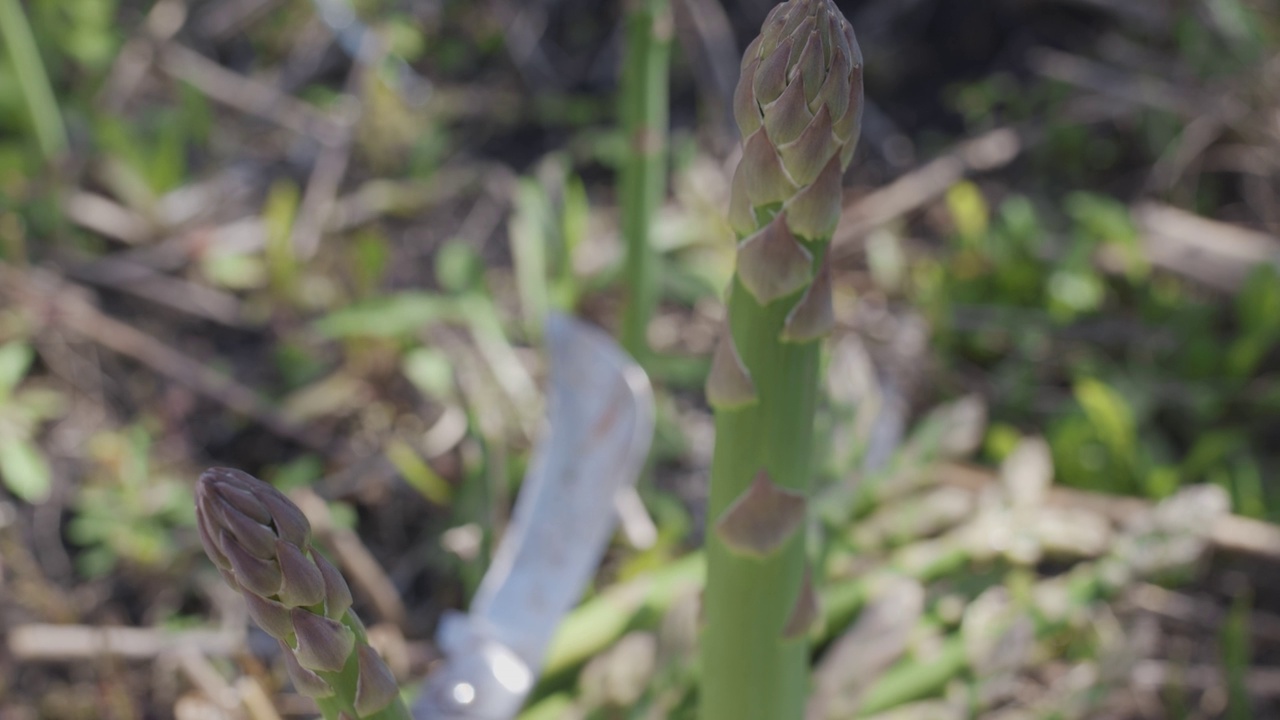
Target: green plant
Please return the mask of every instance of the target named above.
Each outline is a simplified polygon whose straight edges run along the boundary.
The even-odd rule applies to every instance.
[[[715,352],[706,393],[716,412],[716,437],[708,512],[715,525],[707,540],[708,575],[704,606],[707,621],[702,648],[701,715],[707,720],[801,718],[807,693],[809,625],[817,613],[803,541],[813,463],[813,428],[817,398],[820,342],[833,325],[827,246],[840,216],[841,176],[855,149],[862,110],[862,57],[851,28],[830,0],[791,0],[774,9],[744,56],[734,113],[744,139],[743,156],[733,181],[729,220],[741,239],[728,302],[728,328]]]
[[[67,135],[61,114],[28,21],[19,0],[0,0],[0,32],[8,51],[8,58],[22,92],[29,116],[31,127],[46,160],[54,160],[67,146]]]
[[[212,468],[201,475],[197,487],[198,528],[203,547],[228,584],[243,594],[254,621],[279,642],[296,690],[315,699],[326,720],[406,720],[410,717],[400,698],[394,676],[369,644],[363,626],[351,609],[352,595],[340,572],[310,545],[311,531],[306,517],[282,492],[239,470]]]
[[[41,424],[60,415],[63,407],[63,397],[55,391],[26,384],[20,385],[26,376],[34,357],[31,347],[23,341],[12,341],[0,347],[0,478],[8,490],[21,499],[31,503],[40,503],[47,499],[51,490],[51,475],[48,461],[35,442],[35,434]]]
[[[583,290],[582,283],[574,274],[574,257],[585,236],[590,210],[583,182],[570,169],[564,158],[553,154],[542,161],[535,177],[521,179],[515,192],[514,209],[509,228],[516,285],[526,336],[532,338],[540,337],[547,313],[551,308],[568,309],[575,307]]]
[[[1127,207],[1113,199],[1089,192],[1068,192],[1058,206],[1036,206],[1024,196],[1012,195],[991,212],[978,185],[965,181],[951,188],[946,198],[955,233],[940,257],[915,260],[911,297],[928,311],[936,329],[933,345],[945,364],[962,373],[965,367],[980,371],[993,399],[994,435],[988,438],[988,460],[1000,460],[1001,435],[1012,428],[1042,428],[1051,444],[1058,481],[1090,490],[1164,498],[1188,483],[1212,481],[1230,490],[1236,511],[1255,517],[1275,517],[1280,510],[1264,480],[1270,463],[1263,431],[1280,409],[1272,393],[1275,349],[1280,341],[1280,292],[1275,269],[1264,264],[1251,270],[1231,298],[1213,298],[1169,274],[1151,270]]]
[[[621,90],[622,127],[628,150],[622,166],[619,183],[623,237],[627,247],[625,278],[628,296],[622,322],[621,342],[631,355],[643,361],[648,351],[646,331],[659,295],[655,268],[658,258],[651,242],[651,225],[661,206],[666,187],[666,166],[668,98],[668,60],[673,29],[669,0],[634,0],[628,18],[628,44]]]
[[[194,522],[191,488],[175,474],[152,459],[152,436],[141,424],[117,431],[101,431],[89,440],[85,479],[73,503],[75,514],[67,526],[67,536],[84,550],[76,557],[80,572],[89,577],[100,577],[114,570],[121,563],[158,572],[173,564],[189,548],[171,541],[175,528],[190,527]]]

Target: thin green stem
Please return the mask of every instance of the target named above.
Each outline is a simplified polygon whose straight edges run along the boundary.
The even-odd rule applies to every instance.
[[[613,643],[633,625],[637,616],[647,609],[658,615],[663,614],[680,596],[699,591],[706,571],[702,553],[692,553],[651,573],[606,590],[571,613],[561,625],[549,650],[543,673],[544,682],[575,668]]]
[[[622,232],[626,245],[625,279],[627,298],[623,315],[621,336],[622,344],[634,358],[645,361],[648,355],[647,328],[658,300],[657,255],[651,243],[652,221],[661,206],[666,190],[666,156],[668,113],[668,72],[672,26],[669,0],[636,0],[631,7],[628,23],[628,42],[621,87],[621,119],[628,146],[619,181]]]
[[[8,51],[8,55],[23,94],[37,141],[46,160],[53,161],[67,148],[67,135],[65,126],[29,24],[18,0],[0,0],[0,34]]]

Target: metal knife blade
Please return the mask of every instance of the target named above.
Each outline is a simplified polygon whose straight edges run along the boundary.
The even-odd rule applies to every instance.
[[[551,640],[563,616],[575,605],[596,570],[616,524],[615,502],[620,492],[634,484],[645,462],[653,435],[654,413],[652,392],[646,374],[606,333],[564,315],[553,313],[548,317],[545,337],[549,351],[548,432],[535,450],[509,524],[467,614],[448,615],[438,631],[438,642],[446,657],[443,666],[428,679],[412,713],[419,720],[508,720],[516,715],[536,680]]]

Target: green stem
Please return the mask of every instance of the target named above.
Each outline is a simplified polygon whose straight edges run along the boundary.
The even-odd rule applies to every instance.
[[[559,720],[566,717],[570,717],[574,706],[573,697],[567,693],[557,693],[544,698],[525,710],[518,716],[518,720]]]
[[[8,50],[8,55],[23,94],[37,141],[46,160],[52,161],[65,150],[67,143],[67,132],[29,24],[18,0],[0,0],[0,33]]]
[[[859,710],[859,716],[871,715],[891,709],[911,701],[934,695],[951,680],[966,669],[968,665],[963,639],[957,634],[948,638],[937,652],[924,661],[907,661],[895,666],[877,681],[868,691]]]
[[[761,559],[732,552],[714,532],[707,532],[708,573],[704,607],[707,623],[703,639],[701,700],[703,720],[783,720],[802,717],[808,688],[808,645],[804,637],[784,638],[784,629],[801,589],[806,561],[803,532],[796,532],[780,551]],[[749,488],[756,474],[763,469],[780,486],[808,495],[812,469],[813,423],[818,389],[819,345],[817,341],[800,344],[779,342],[784,322],[796,299],[760,305],[736,277],[728,312],[734,342],[755,383],[758,401],[746,407],[716,411],[716,444],[713,458],[708,518],[711,523]]]
[[[668,71],[672,26],[671,12],[668,0],[635,0],[631,6],[628,22],[628,43],[621,88],[621,119],[628,146],[619,181],[622,231],[626,246],[625,278],[627,298],[622,321],[621,340],[628,352],[643,362],[648,357],[647,328],[658,299],[658,285],[655,273],[658,258],[651,242],[651,223],[661,206],[666,189],[666,156],[668,113]]]
[[[335,694],[327,698],[316,699],[317,707],[325,720],[339,720],[344,717],[360,720],[412,720],[406,706],[399,697],[380,710],[362,715],[356,712],[355,706],[358,684],[358,667],[356,654],[354,651],[344,667],[339,673],[325,674],[325,679],[335,688]],[[362,623],[355,616],[353,611],[349,611],[342,617],[342,623],[355,632],[357,645],[368,645],[368,638]]]
[[[639,614],[647,609],[658,615],[665,612],[683,594],[696,592],[702,584],[705,568],[702,553],[691,553],[649,574],[610,588],[572,612],[560,626],[549,650],[543,673],[544,683],[576,667],[606,648],[630,628]]]
[[[554,683],[592,657],[601,652],[625,633],[640,623],[637,619],[643,614],[659,618],[682,595],[699,590],[703,585],[706,566],[703,552],[693,552],[652,572],[606,590],[574,610],[561,625],[551,646],[543,673],[543,684]],[[824,614],[822,631],[812,638],[812,646],[824,643],[850,623],[866,601],[870,586],[867,578],[874,578],[874,570],[861,575],[833,582],[823,590],[821,606]],[[886,564],[889,569],[926,582],[959,569],[970,557],[970,552],[959,544],[932,555],[928,561],[908,566],[901,558],[918,557],[924,544],[937,548],[936,541],[923,540],[903,546]]]

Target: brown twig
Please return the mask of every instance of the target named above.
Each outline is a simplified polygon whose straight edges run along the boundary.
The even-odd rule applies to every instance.
[[[1223,688],[1227,684],[1222,667],[1206,664],[1186,666],[1158,660],[1145,660],[1138,663],[1131,674],[1134,685],[1160,687],[1179,687],[1201,691]],[[1280,667],[1255,667],[1244,672],[1244,681],[1250,695],[1255,698],[1280,698]]]
[[[949,152],[902,176],[893,182],[866,195],[845,207],[833,242],[836,253],[849,253],[856,240],[873,230],[920,207],[943,194],[947,189],[970,173],[992,170],[1012,162],[1028,144],[1027,133],[1010,127],[1002,127],[961,143]]]
[[[1087,58],[1047,48],[1036,48],[1029,55],[1028,60],[1031,70],[1044,77],[1066,83],[1101,95],[1120,103],[1143,105],[1191,118],[1199,117],[1209,109],[1225,112],[1224,104],[1190,91],[1177,87],[1158,78],[1129,74]],[[1232,113],[1238,115],[1238,105]]]
[[[739,72],[740,49],[735,38],[731,21],[721,3],[715,0],[680,0],[672,4],[676,35],[687,57],[696,58],[696,62],[692,63],[694,76],[708,107],[716,109],[713,118],[719,141],[725,145],[737,138],[732,109],[732,100]]]
[[[272,122],[300,134],[314,138],[326,145],[341,144],[346,129],[314,106],[285,94],[268,84],[234,73],[194,51],[175,43],[169,43],[161,46],[159,66],[171,77],[187,82],[212,99],[243,112]]]
[[[328,217],[327,232],[341,233],[375,221],[385,215],[394,215],[420,211],[424,208],[453,201],[470,192],[490,174],[490,168],[477,164],[455,168],[443,168],[435,174],[430,182],[398,181],[379,179],[366,182],[348,194],[337,199]],[[502,192],[504,203],[508,193]]]
[[[1125,594],[1126,603],[1136,609],[1170,620],[1204,629],[1217,631],[1228,616],[1228,611],[1215,601],[1190,595],[1144,582],[1131,588]],[[1280,617],[1256,608],[1249,615],[1249,635],[1256,641],[1280,644]]]
[[[130,245],[137,245],[146,241],[154,234],[155,229],[147,219],[134,211],[98,194],[85,191],[73,191],[63,200],[62,207],[64,213],[71,222],[106,237],[113,238]]]
[[[224,40],[247,27],[254,21],[283,1],[281,0],[229,0],[222,2],[209,4],[195,23],[202,35],[215,41]]]
[[[177,666],[188,679],[211,701],[225,711],[234,711],[239,705],[239,693],[213,666],[200,650],[188,646],[176,650]]]
[[[312,258],[318,249],[323,231],[332,213],[342,180],[349,164],[355,128],[363,111],[361,87],[368,69],[360,60],[353,60],[344,89],[346,101],[336,123],[344,131],[334,141],[323,145],[317,157],[304,192],[297,219],[292,228],[290,242],[299,260]],[[379,48],[367,48],[376,59],[370,62],[370,67],[384,56]],[[363,45],[373,44],[373,33],[366,33]]]
[[[377,560],[367,548],[355,532],[334,525],[326,502],[311,490],[301,490],[291,495],[308,518],[315,534],[335,555],[341,568],[353,586],[370,601],[381,620],[403,628],[407,612],[398,591]]]
[[[239,382],[208,367],[136,328],[102,313],[85,299],[83,290],[46,272],[34,271],[25,274],[5,264],[0,264],[0,291],[49,320],[112,351],[132,358],[171,379],[236,412],[251,418],[278,435],[294,440],[315,451],[327,454],[333,450],[330,442],[294,424],[256,392]]]
[[[243,327],[240,302],[235,296],[210,287],[160,273],[147,266],[107,256],[93,262],[71,267],[66,270],[69,276],[87,283],[124,292],[191,315],[232,327]]]
[[[130,659],[152,659],[161,654],[186,649],[209,655],[229,656],[241,651],[244,641],[243,632],[232,632],[226,629],[173,631],[158,628],[108,627],[72,625],[28,624],[11,628],[8,637],[8,650],[19,660],[28,662],[81,660],[88,658],[112,657]]]
[[[1218,550],[1257,557],[1272,562],[1280,563],[1280,526],[1237,515],[1225,515],[1215,522],[1209,533],[1210,542]],[[1081,508],[1103,516],[1118,524],[1150,510],[1153,503],[1143,499],[1083,491],[1054,485],[1049,491],[1048,504],[1052,506]],[[974,466],[957,463],[947,463],[936,470],[942,483],[977,491],[997,484],[999,480],[994,473]]]
[[[1220,291],[1231,293],[1236,291],[1255,265],[1267,262],[1280,267],[1280,240],[1267,234],[1230,224],[1205,218],[1177,208],[1147,201],[1136,206],[1131,214],[1142,235],[1145,254],[1154,266],[1173,272]]]
[[[147,16],[144,26],[145,32],[130,38],[121,49],[114,62],[106,82],[99,94],[99,101],[108,112],[118,113],[127,107],[142,85],[154,62],[156,43],[167,42],[180,30],[186,19],[187,10],[185,0],[161,0],[153,5]]]

